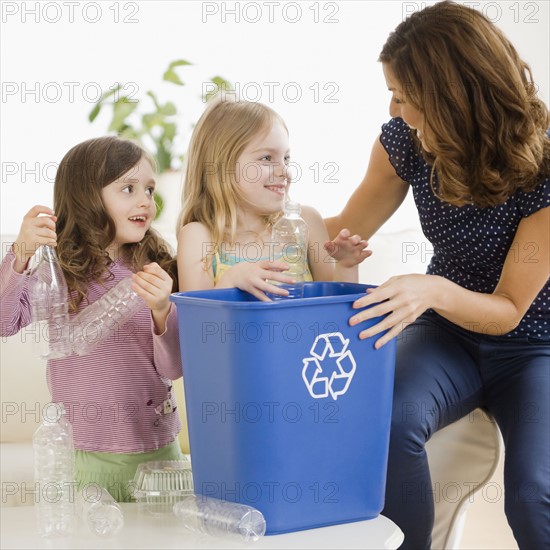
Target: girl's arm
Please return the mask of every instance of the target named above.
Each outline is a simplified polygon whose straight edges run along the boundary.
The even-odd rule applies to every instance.
[[[387,221],[398,208],[406,197],[409,187],[396,173],[394,168],[391,164],[387,153],[378,138],[374,143],[365,177],[349,199],[343,210],[339,215],[325,219],[330,239],[336,239],[337,248],[341,248],[342,245],[336,237],[343,228],[349,229],[351,235],[358,234],[367,240]]]
[[[214,245],[211,238],[210,233],[204,225],[198,222],[193,222],[184,226],[180,231],[178,236],[177,259],[179,286],[180,291],[206,290],[214,288],[214,278],[212,268],[206,265],[205,259],[208,255],[209,259],[214,250]]]
[[[507,334],[517,326],[550,276],[550,207],[545,207],[525,218],[520,222],[513,242],[506,258],[498,285],[491,295],[468,290],[440,276],[426,275],[406,275],[391,278],[378,288],[368,290],[368,294],[355,302],[354,307],[359,308],[379,302],[374,306],[358,313],[350,319],[350,323],[355,324],[380,315],[389,314],[385,319],[361,333],[361,338],[366,338],[387,330],[389,331],[374,344],[377,348],[389,341],[427,309],[432,308],[438,313],[457,325],[475,332],[493,335]]]
[[[29,275],[23,272],[27,269],[30,259],[40,245],[56,246],[55,219],[53,210],[45,206],[36,205],[25,215],[18,235],[10,250],[4,258],[0,266],[0,336],[10,336],[17,333],[21,328],[28,325],[31,321],[31,314],[27,290]]]
[[[349,236],[346,246],[331,257],[325,247],[328,239],[327,229],[321,216],[316,210],[305,205],[302,209],[302,216],[308,225],[309,235],[308,260],[314,281],[331,281],[358,282],[358,264],[371,254],[371,251],[366,250],[367,242],[362,240],[357,235]]]
[[[164,333],[157,333],[155,325],[153,328],[153,346],[155,367],[160,374],[172,380],[176,380],[182,376],[180,348],[179,333],[176,306],[172,305],[165,323],[166,329]]]
[[[31,321],[31,314],[28,296],[27,287],[29,277],[28,274],[19,273],[15,268],[16,264],[18,260],[12,248],[5,256],[0,264],[0,336],[4,337],[13,335],[18,333],[20,329],[28,325]]]
[[[156,334],[163,335],[166,331],[166,321],[170,312],[172,305],[169,299],[173,284],[172,279],[168,273],[155,262],[143,266],[143,270],[132,275],[132,279],[134,282],[133,289],[145,302],[151,311],[153,321]]]
[[[53,210],[45,206],[40,205],[36,205],[25,215],[17,238],[12,247],[16,256],[16,260],[13,265],[13,269],[18,273],[22,273],[26,268],[29,261],[39,246],[43,245],[56,246],[57,242],[57,236],[55,230],[55,224],[56,218]]]
[[[197,222],[192,222],[182,228],[178,236],[178,267],[179,287],[180,291],[205,290],[215,288],[238,288],[248,292],[263,301],[270,301],[265,292],[282,295],[288,295],[288,291],[268,283],[267,280],[274,280],[284,283],[292,283],[292,278],[281,273],[288,269],[288,264],[278,261],[241,262],[227,270],[215,284],[213,270],[211,262],[206,263],[207,258],[211,261],[215,248],[208,230],[205,226]]]
[[[160,374],[170,379],[175,380],[181,376],[180,351],[177,319],[176,306],[169,301],[173,283],[171,276],[155,262],[144,266],[143,270],[131,276],[134,282],[133,289],[143,299],[151,311],[154,359],[155,367]]]

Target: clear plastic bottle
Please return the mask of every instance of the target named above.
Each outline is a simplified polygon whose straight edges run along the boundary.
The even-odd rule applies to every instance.
[[[75,353],[80,356],[90,354],[98,345],[112,334],[112,330],[116,329],[126,323],[139,311],[144,307],[144,302],[132,288],[132,278],[125,278],[92,304],[81,311],[74,319],[74,337],[73,348]]]
[[[301,208],[299,203],[290,200],[285,203],[284,215],[274,225],[272,229],[272,236],[273,258],[288,263],[289,269],[285,273],[293,278],[297,284],[284,286],[289,292],[288,298],[298,298],[303,297],[303,284],[307,270],[308,226],[301,216]],[[273,300],[284,298],[278,295],[267,294]],[[281,283],[270,280],[272,284],[280,285]]]
[[[43,244],[38,250],[38,262],[30,272],[29,297],[31,306],[32,320],[35,325],[38,354],[45,359],[53,359],[67,356],[71,353],[69,316],[68,309],[68,292],[66,282],[54,248]]]
[[[97,535],[103,537],[108,537],[116,535],[124,525],[124,516],[122,508],[105,488],[93,484],[85,487],[79,495],[79,510],[82,517],[90,530]]]
[[[33,436],[34,463],[36,490],[36,503],[38,530],[40,537],[56,537],[69,535],[74,531],[76,520],[76,485],[75,458],[71,425],[65,415],[65,410],[62,404],[50,403],[43,412],[43,420]]]
[[[247,505],[226,501],[201,495],[190,495],[173,505],[174,514],[186,528],[193,532],[197,533],[249,542],[255,542],[265,534],[266,524],[263,514],[256,509]]]

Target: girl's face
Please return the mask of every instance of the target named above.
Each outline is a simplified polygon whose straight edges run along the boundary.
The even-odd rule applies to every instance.
[[[395,77],[392,70],[387,63],[382,63],[383,70],[388,89],[392,92],[389,112],[391,117],[400,117],[411,129],[416,130],[416,134],[421,143],[424,150],[429,152],[430,150],[426,143],[426,131],[430,132],[426,127],[424,114],[407,101],[406,92],[402,87]]]
[[[140,242],[151,225],[156,213],[156,207],[153,197],[153,193],[156,185],[152,168],[147,159],[142,158],[134,167],[118,179],[104,187],[101,192],[104,207],[116,225],[116,236],[110,246],[112,253],[117,254],[121,245]]]
[[[244,200],[241,209],[252,210],[259,215],[269,215],[283,210],[286,189],[288,184],[289,140],[287,131],[279,121],[275,120],[271,128],[252,140],[237,159],[236,174],[237,183]]]

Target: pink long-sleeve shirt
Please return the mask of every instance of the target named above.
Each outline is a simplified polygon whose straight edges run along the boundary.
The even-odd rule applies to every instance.
[[[49,360],[47,364],[47,381],[53,402],[63,402],[73,427],[75,447],[80,450],[123,453],[152,451],[168,444],[176,438],[181,426],[171,385],[172,381],[182,376],[176,310],[173,303],[162,335],[156,333],[150,310],[144,304],[143,308],[129,321],[115,331],[88,356],[71,355],[64,358]],[[10,250],[0,265],[0,336],[10,336],[20,332],[30,346],[37,336],[32,329],[28,290],[29,272],[18,273],[12,268],[16,256]],[[119,261],[109,266],[114,278],[106,280],[103,285],[94,282],[89,285],[89,304],[93,303],[122,279],[133,273]],[[81,304],[80,310],[88,305]]]

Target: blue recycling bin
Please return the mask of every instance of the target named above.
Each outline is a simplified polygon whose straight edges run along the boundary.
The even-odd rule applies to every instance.
[[[380,319],[352,327],[347,323],[353,312],[352,303],[365,292],[367,285],[331,282],[304,283],[304,298],[263,302],[237,289],[219,289],[172,294],[171,299],[177,306],[182,363],[195,492],[252,506],[260,510],[266,518],[268,535],[374,518],[383,509],[392,401],[395,355],[395,340],[375,351],[374,338],[360,341],[358,333]]]

